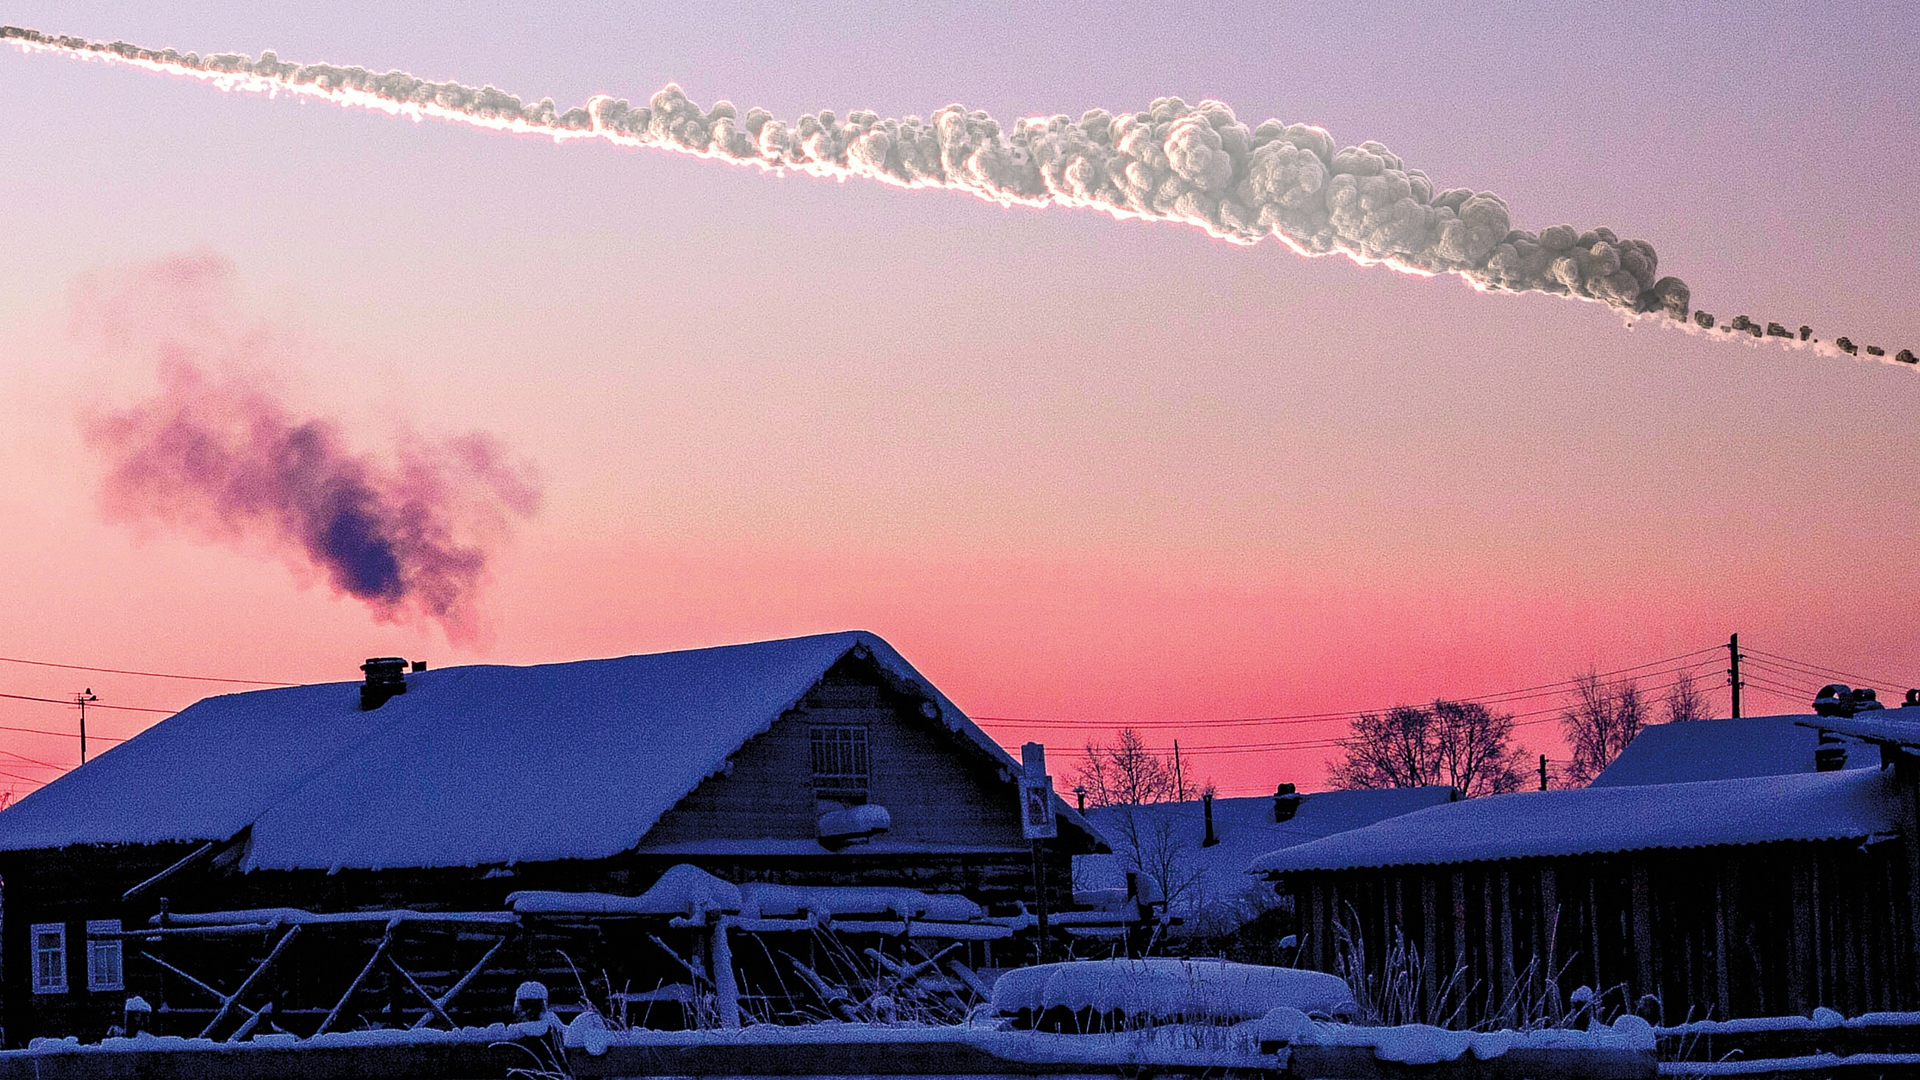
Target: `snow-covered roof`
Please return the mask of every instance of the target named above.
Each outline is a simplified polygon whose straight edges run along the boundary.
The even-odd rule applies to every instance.
[[[1896,710],[1878,710],[1861,713],[1853,717],[1825,717],[1811,716],[1796,718],[1798,723],[1808,728],[1828,731],[1864,742],[1920,749],[1920,708],[1904,707]]]
[[[1819,733],[1800,724],[1818,719],[1810,715],[1780,715],[1774,716],[1703,720],[1652,725],[1643,729],[1612,764],[1590,783],[1594,787],[1675,783],[1814,772]],[[1878,765],[1878,754],[1850,753],[1848,767]]]
[[[408,675],[408,692],[367,713],[358,710],[358,682],[248,692],[205,699],[0,812],[0,851],[71,845],[224,840],[252,825],[248,869],[452,866],[610,856],[635,846],[663,814],[790,708],[842,657],[862,645],[892,678],[915,687],[939,704],[940,718],[1012,771],[1019,766],[878,635],[854,631],[715,648],[546,665],[454,667]],[[1085,821],[1063,805],[1061,815],[1085,829]]]
[[[1159,861],[1154,852],[1134,853],[1128,839],[1127,816],[1133,816],[1133,830],[1149,848],[1165,844],[1175,855],[1178,876],[1197,878],[1193,886],[1172,899],[1177,914],[1192,915],[1191,908],[1260,884],[1248,876],[1248,866],[1260,855],[1449,801],[1453,790],[1445,785],[1414,788],[1324,792],[1303,795],[1295,814],[1288,822],[1275,823],[1273,796],[1214,800],[1216,846],[1204,847],[1204,807],[1198,800],[1131,807],[1110,806],[1089,810],[1088,816],[1115,854],[1078,857],[1075,870],[1076,891],[1124,890],[1127,864],[1140,853],[1151,863]]]
[[[1215,799],[1214,808],[1216,846],[1202,847],[1205,834],[1203,802],[1195,800],[1130,807],[1109,806],[1090,810],[1087,816],[1118,857],[1125,845],[1125,815],[1132,814],[1142,834],[1157,834],[1161,823],[1168,825],[1173,846],[1207,873],[1229,878],[1241,878],[1255,858],[1271,851],[1307,842],[1450,801],[1453,790],[1445,786],[1325,792],[1303,795],[1295,815],[1287,822],[1275,823],[1273,796]]]
[[[1792,841],[1855,839],[1897,831],[1898,797],[1889,775],[1879,770],[1860,770],[1656,785],[1574,789],[1492,796],[1432,807],[1363,828],[1267,854],[1254,862],[1255,872],[1276,873],[1437,864]]]

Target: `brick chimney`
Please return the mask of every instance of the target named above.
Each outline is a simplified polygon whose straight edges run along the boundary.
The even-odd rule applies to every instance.
[[[1204,835],[1201,847],[1210,847],[1218,844],[1219,840],[1216,834],[1214,819],[1214,796],[1210,791],[1202,795],[1204,822]]]
[[[1283,823],[1291,820],[1295,815],[1304,797],[1296,793],[1295,785],[1291,783],[1280,783],[1277,788],[1273,806],[1273,818],[1276,823]]]
[[[360,710],[367,711],[377,709],[392,697],[406,693],[405,672],[408,666],[406,659],[395,657],[370,657],[360,666],[365,675],[365,681],[360,689]]]

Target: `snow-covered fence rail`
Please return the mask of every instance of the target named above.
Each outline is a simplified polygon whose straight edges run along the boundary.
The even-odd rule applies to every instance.
[[[1660,1057],[1679,1073],[1684,1062],[1714,1064],[1723,1072],[1738,1066],[1751,1072],[1772,1061],[1784,1076],[1801,1067],[1785,1064],[1796,1061],[1825,1077],[1817,1061],[1866,1063],[1899,1059],[1907,1075],[1920,1075],[1920,1012],[1869,1013],[1850,1019],[1823,1007],[1811,1017],[1791,1016],[1696,1022],[1657,1030]]]
[[[1652,1080],[1658,1073],[1651,1052],[1604,1046],[1571,1032],[1561,1045],[1476,1037],[1451,1057],[1418,1032],[1359,1028],[1353,1041],[1324,1040],[1263,1052],[1253,1046],[1150,1037],[1138,1032],[1074,1035],[963,1026],[933,1028],[875,1025],[755,1026],[729,1031],[611,1031],[588,1013],[562,1031],[551,1020],[446,1031],[394,1030],[337,1033],[305,1039],[274,1035],[239,1043],[151,1036],[94,1043],[48,1042],[31,1050],[0,1053],[0,1080],[286,1080],[346,1080],[377,1076],[393,1080],[491,1080],[512,1074],[564,1076],[574,1080],[636,1080],[657,1077],[890,1077],[923,1080],[951,1077],[1046,1077],[1058,1080],[1117,1080],[1149,1073],[1164,1077],[1215,1080]]]

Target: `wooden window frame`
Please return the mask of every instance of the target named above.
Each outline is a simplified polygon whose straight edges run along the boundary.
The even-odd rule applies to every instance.
[[[816,799],[840,801],[858,805],[867,802],[871,791],[871,746],[868,725],[820,723],[809,726],[809,743],[812,784]]]
[[[118,933],[122,928],[120,920],[89,920],[86,924],[87,936],[87,979],[89,991],[112,991],[125,989],[123,941],[118,938],[95,939],[95,932]],[[111,973],[105,972],[101,959],[111,955]]]
[[[30,928],[30,945],[32,984],[34,994],[63,994],[69,991],[70,956],[67,939],[67,925],[63,922],[32,924]],[[58,938],[58,946],[50,951],[42,948],[43,934],[55,934]],[[49,972],[47,958],[49,954],[58,957],[59,969],[56,977]]]

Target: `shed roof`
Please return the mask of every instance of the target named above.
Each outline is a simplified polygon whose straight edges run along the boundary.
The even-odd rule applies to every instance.
[[[1920,708],[1905,707],[1895,710],[1877,710],[1860,713],[1852,717],[1827,717],[1811,716],[1796,718],[1797,723],[1807,728],[1827,731],[1863,742],[1908,749],[1920,749]]]
[[[1017,764],[879,636],[853,631],[732,646],[526,667],[479,665],[408,675],[409,691],[369,713],[357,709],[357,682],[247,692],[204,699],[0,812],[0,851],[73,845],[225,840],[252,826],[246,867],[267,869],[455,866],[609,856],[634,847],[663,814],[796,703],[841,658],[863,645],[884,674],[937,702],[941,720],[1012,770]],[[1062,804],[1061,815],[1084,829],[1087,823]]]
[[[1253,859],[1268,852],[1307,842],[1450,801],[1454,790],[1446,786],[1323,792],[1303,795],[1294,816],[1285,823],[1275,822],[1273,796],[1215,799],[1214,806],[1216,845],[1205,848],[1204,806],[1201,800],[1160,803],[1132,807],[1110,806],[1090,810],[1087,817],[1123,863],[1126,855],[1126,817],[1131,815],[1141,834],[1158,836],[1164,827],[1171,847],[1198,870],[1226,882],[1244,878]]]
[[[1528,858],[1586,855],[1650,849],[1679,849],[1789,841],[1857,839],[1897,830],[1899,800],[1890,775],[1878,770],[1858,770],[1671,784],[1574,789],[1493,796],[1432,807],[1353,831],[1266,854],[1254,862],[1253,871],[1267,874],[1416,865],[1442,865]]]
[[[1591,782],[1592,787],[1676,783],[1814,772],[1819,735],[1801,724],[1817,718],[1798,714],[1730,719],[1712,719],[1651,725],[1643,729],[1620,755]],[[1878,764],[1877,754],[1851,754],[1850,768]]]

